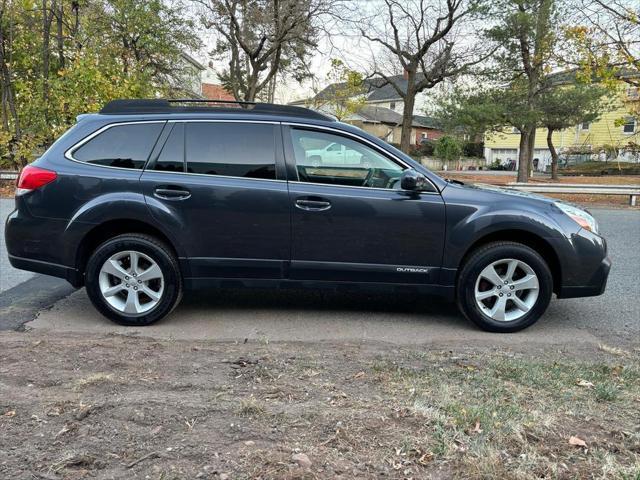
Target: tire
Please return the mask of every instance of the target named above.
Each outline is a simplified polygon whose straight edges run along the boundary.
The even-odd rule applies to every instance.
[[[549,304],[553,290],[553,278],[548,265],[536,251],[522,244],[511,242],[495,242],[483,246],[473,252],[463,264],[457,282],[457,304],[464,316],[486,331],[505,333],[519,331],[535,323],[545,312]],[[498,276],[493,275],[494,271]]]
[[[129,326],[146,326],[158,321],[170,313],[181,301],[183,289],[182,278],[176,257],[168,246],[154,237],[148,235],[131,233],[117,236],[98,246],[88,260],[85,272],[85,281],[87,294],[92,303],[101,314],[118,324]],[[134,257],[137,268],[131,269]]]

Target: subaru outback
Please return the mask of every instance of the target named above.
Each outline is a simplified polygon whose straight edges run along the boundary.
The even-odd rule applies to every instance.
[[[543,315],[554,292],[558,298],[596,296],[604,291],[610,267],[605,240],[599,235],[596,221],[588,212],[558,200],[502,189],[467,185],[441,178],[384,141],[323,114],[303,108],[265,104],[223,104],[160,100],[117,100],[107,104],[98,114],[79,115],[78,121],[39,158],[21,171],[16,190],[16,207],[7,220],[5,233],[10,262],[17,268],[65,278],[76,287],[85,286],[88,297],[99,312],[119,324],[143,326],[163,318],[177,306],[185,289],[232,287],[352,288],[440,296],[456,302],[464,315],[486,331],[515,332],[532,324]]]

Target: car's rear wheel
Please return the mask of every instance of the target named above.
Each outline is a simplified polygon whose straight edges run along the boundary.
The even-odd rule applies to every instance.
[[[87,264],[85,281],[87,293],[94,306],[105,316],[113,321],[123,325],[138,326],[148,325],[162,318],[172,311],[179,302],[182,295],[182,282],[177,259],[166,245],[154,237],[140,234],[125,234],[113,238],[100,245],[91,256]]]
[[[459,308],[466,317],[485,330],[496,332],[514,332],[525,328],[536,322],[546,310],[550,301],[553,289],[553,279],[548,265],[536,251],[524,245],[513,242],[494,242],[481,247],[470,255],[462,267],[457,283],[457,296]]]

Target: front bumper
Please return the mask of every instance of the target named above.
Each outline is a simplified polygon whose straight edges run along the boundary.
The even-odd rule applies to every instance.
[[[587,230],[582,229],[577,233],[571,236],[570,247],[560,256],[562,275],[562,281],[556,293],[558,298],[568,298],[596,296],[604,293],[612,263],[607,254],[607,248],[606,241],[601,237]]]
[[[605,290],[611,266],[611,261],[609,257],[605,257],[601,262],[599,266],[589,280],[585,285],[573,286],[568,285],[560,287],[557,296],[559,298],[570,298],[596,296],[603,294]]]

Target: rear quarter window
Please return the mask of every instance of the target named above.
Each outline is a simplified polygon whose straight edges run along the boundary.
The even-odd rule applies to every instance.
[[[142,169],[147,161],[165,122],[147,123],[116,125],[110,127],[96,135],[78,147],[72,150],[71,157],[75,160],[92,164],[113,167],[136,169]]]

